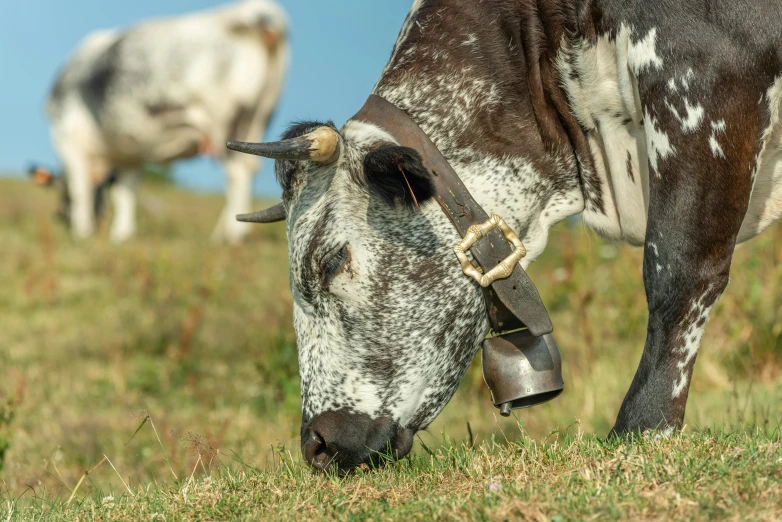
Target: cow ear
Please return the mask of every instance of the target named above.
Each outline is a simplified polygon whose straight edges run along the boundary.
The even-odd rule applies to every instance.
[[[370,191],[376,194],[388,204],[392,206],[399,203],[410,209],[417,209],[436,194],[431,173],[426,169],[418,152],[411,148],[392,145],[383,145],[368,153],[363,160],[365,179]]]

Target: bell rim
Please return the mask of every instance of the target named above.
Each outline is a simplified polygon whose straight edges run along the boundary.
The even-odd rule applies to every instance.
[[[560,396],[564,390],[564,382],[563,380],[560,386],[553,387],[532,393],[516,397],[512,399],[504,400],[497,402],[495,399],[493,391],[490,390],[494,406],[498,408],[503,404],[507,403],[511,403],[511,409],[525,409],[544,404]],[[513,406],[512,404],[516,401],[527,398],[546,394],[551,394],[550,396],[539,402],[534,402],[536,403],[520,406]]]

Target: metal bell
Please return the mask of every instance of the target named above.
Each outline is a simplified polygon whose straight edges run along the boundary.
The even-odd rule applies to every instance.
[[[561,369],[561,358],[556,343],[550,334],[535,338],[527,329],[489,338],[483,341],[482,362],[484,380],[491,392],[493,402],[503,416],[509,416],[512,409],[527,408],[546,402],[556,397],[562,392],[564,385]]]

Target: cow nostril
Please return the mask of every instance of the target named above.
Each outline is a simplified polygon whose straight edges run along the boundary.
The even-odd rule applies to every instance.
[[[312,461],[312,465],[319,469],[326,469],[331,461],[332,456],[329,451],[325,443],[321,443],[316,450]]]
[[[303,445],[305,459],[316,469],[324,470],[328,468],[334,456],[334,452],[329,448],[321,435],[314,431],[310,431],[306,441]]]

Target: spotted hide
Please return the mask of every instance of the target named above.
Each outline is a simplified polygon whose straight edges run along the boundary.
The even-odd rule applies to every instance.
[[[618,433],[648,429],[672,430],[682,424],[693,365],[709,312],[726,286],[735,242],[752,238],[777,219],[782,211],[782,146],[780,66],[782,3],[738,0],[623,2],[611,0],[416,0],[374,91],[403,110],[431,137],[486,212],[500,214],[523,240],[528,252],[524,268],[543,252],[551,225],[581,212],[585,223],[604,236],[644,247],[643,274],[649,306],[648,335],[642,359],[613,429]],[[410,448],[412,433],[427,426],[448,402],[489,327],[479,286],[463,275],[451,248],[460,238],[438,205],[421,192],[419,211],[406,200],[405,178],[424,179],[415,162],[382,128],[350,119],[340,131],[341,153],[337,162],[326,166],[304,161],[278,161],[276,168],[284,193],[303,400],[302,444],[309,461],[326,452],[344,467],[355,466],[389,445],[403,455]],[[322,124],[308,122],[292,128],[287,137],[298,136]]]

